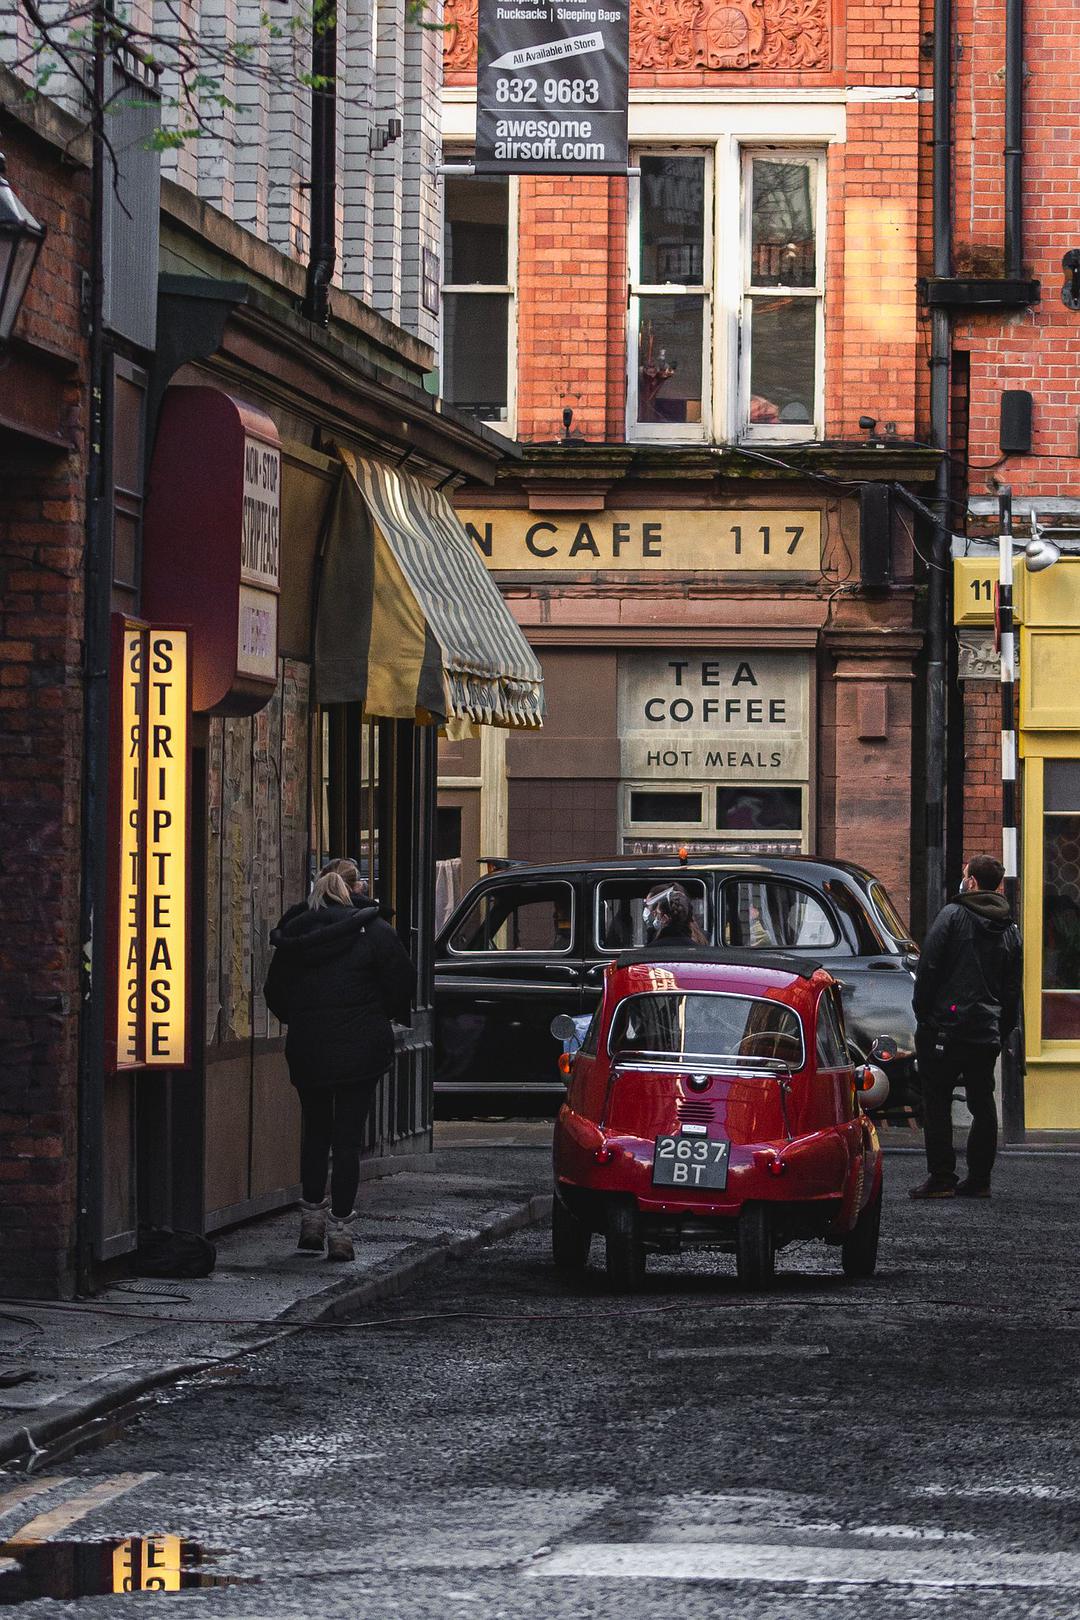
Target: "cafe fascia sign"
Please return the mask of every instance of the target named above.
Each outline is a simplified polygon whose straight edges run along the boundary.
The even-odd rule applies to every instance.
[[[210,387],[172,387],[166,394],[153,455],[147,510],[143,574],[143,606],[149,617],[186,623],[191,629],[192,687],[194,712],[236,715],[255,713],[276,691],[281,534],[281,445],[275,424],[259,407]]]
[[[190,705],[189,635],[185,629],[144,623],[117,615],[113,630],[114,690],[111,744],[111,814],[110,1013],[108,1045],[112,1068],[183,1067],[188,1061],[189,810],[190,806],[189,727]]]
[[[742,780],[803,781],[809,768],[809,656],[777,652],[716,651],[691,649],[681,652],[661,650],[619,655],[619,712],[622,776],[627,779]]]
[[[636,509],[612,509],[601,512],[544,512],[490,509],[460,509],[458,515],[489,569],[500,572],[615,570],[742,572],[816,576],[820,573],[822,544],[820,511],[775,509],[667,509],[660,512]]]

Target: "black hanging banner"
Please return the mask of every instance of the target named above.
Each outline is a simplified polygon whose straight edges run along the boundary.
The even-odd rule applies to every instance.
[[[543,0],[479,0],[478,39],[476,172],[510,174],[625,174],[628,160],[627,125],[629,32],[629,0],[610,0],[604,5]]]

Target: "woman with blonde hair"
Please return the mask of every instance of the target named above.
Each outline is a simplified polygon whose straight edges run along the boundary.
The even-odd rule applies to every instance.
[[[353,1224],[362,1134],[378,1082],[392,1062],[394,1046],[392,1021],[409,1022],[416,971],[392,926],[380,917],[353,860],[334,860],[321,870],[305,906],[290,908],[270,937],[274,952],[264,992],[270,1011],[288,1026],[286,1053],[290,1077],[299,1094],[302,1111],[300,1252],[326,1254],[332,1261],[354,1259]],[[330,1198],[326,1197],[327,1174],[331,1167]]]

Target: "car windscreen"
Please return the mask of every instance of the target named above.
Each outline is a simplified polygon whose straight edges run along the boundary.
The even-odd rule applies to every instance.
[[[660,991],[628,996],[615,1008],[607,1045],[612,1057],[640,1052],[673,1057],[778,1059],[796,1069],[803,1065],[802,1025],[796,1011],[780,1002],[719,992]]]

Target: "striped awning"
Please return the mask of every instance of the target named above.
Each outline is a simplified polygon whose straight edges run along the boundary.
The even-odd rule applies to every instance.
[[[341,480],[326,536],[318,599],[315,642],[317,695],[321,703],[361,701],[370,716],[413,719],[445,725],[455,722],[536,728],[544,721],[543,677],[539,664],[446,497],[408,471],[339,448],[346,471]]]

